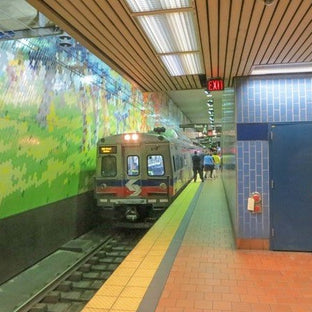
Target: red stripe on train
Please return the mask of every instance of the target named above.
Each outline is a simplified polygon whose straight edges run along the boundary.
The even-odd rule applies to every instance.
[[[138,192],[137,197],[152,197],[156,195],[158,196],[163,194],[165,196],[167,195],[171,197],[173,193],[173,188],[169,186],[169,190],[160,188],[159,186],[148,186],[140,187],[140,191],[134,190],[130,190],[126,187],[112,187],[108,186],[104,187],[97,186],[99,187],[96,187],[95,193],[99,195],[106,195],[114,197],[129,197]]]

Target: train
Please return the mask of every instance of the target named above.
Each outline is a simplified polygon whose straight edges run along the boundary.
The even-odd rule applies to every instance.
[[[173,201],[193,177],[192,162],[192,154],[201,148],[183,134],[173,129],[166,129],[161,126],[148,133],[126,133],[113,135],[101,138],[97,144],[96,166],[94,194],[101,218],[112,220],[116,226],[144,228],[152,225]]]

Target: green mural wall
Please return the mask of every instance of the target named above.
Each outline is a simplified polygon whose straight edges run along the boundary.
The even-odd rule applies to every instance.
[[[129,131],[144,132],[151,130],[156,126],[175,127],[187,121],[175,104],[162,93],[143,93],[76,42],[70,48],[62,48],[58,43],[58,37],[47,37],[0,42],[0,219],[91,190],[95,165],[96,142],[100,137]]]

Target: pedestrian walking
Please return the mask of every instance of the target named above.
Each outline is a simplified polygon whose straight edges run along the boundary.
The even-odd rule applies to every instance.
[[[199,174],[201,180],[204,182],[202,166],[202,160],[200,156],[198,155],[197,151],[195,151],[193,157],[192,155],[193,169],[193,179],[195,183],[197,179],[197,175]]]
[[[214,165],[214,161],[212,156],[211,153],[209,153],[204,156],[204,171],[205,173],[204,178],[208,178],[208,171],[209,173],[209,178],[212,178],[213,176]]]

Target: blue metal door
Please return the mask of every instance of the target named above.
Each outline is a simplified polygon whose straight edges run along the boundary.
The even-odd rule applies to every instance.
[[[312,124],[308,123],[299,123],[297,124],[287,124],[273,125],[271,129],[270,159],[271,173],[270,212],[271,210],[271,249],[276,250],[312,251]]]

